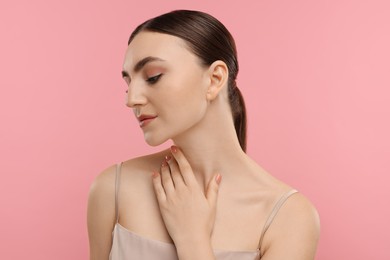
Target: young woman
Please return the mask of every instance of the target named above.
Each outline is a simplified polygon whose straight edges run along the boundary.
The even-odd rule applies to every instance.
[[[142,259],[179,260],[238,259],[242,260],[267,259],[309,260],[314,258],[319,235],[319,218],[316,210],[307,198],[292,188],[271,176],[246,154],[246,113],[243,99],[235,81],[238,71],[235,43],[227,29],[215,18],[203,12],[184,10],[177,10],[151,19],[138,26],[130,37],[124,61],[122,75],[127,85],[127,106],[132,109],[148,144],[156,146],[170,139],[175,144],[170,149],[121,162],[106,169],[96,178],[90,189],[88,205],[88,227],[90,247],[90,259]]]

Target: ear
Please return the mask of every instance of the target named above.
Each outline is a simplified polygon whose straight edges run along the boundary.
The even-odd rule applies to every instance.
[[[206,96],[208,101],[210,101],[214,100],[225,86],[228,80],[228,69],[226,63],[220,60],[217,60],[211,64],[208,70],[209,84]]]

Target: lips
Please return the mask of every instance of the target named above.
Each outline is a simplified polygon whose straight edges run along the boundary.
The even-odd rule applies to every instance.
[[[139,125],[142,127],[149,123],[158,116],[152,115],[142,115],[138,117],[137,118],[139,122]]]
[[[138,117],[138,121],[141,122],[147,119],[152,119],[157,117],[158,116],[150,115],[142,115]]]

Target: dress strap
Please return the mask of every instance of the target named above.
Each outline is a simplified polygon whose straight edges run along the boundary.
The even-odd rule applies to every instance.
[[[116,223],[118,223],[119,217],[119,196],[120,178],[120,174],[121,170],[122,162],[116,164],[116,168],[115,185],[115,207]]]
[[[269,215],[267,220],[263,228],[260,239],[258,247],[259,250],[261,250],[262,240],[263,242],[264,235],[270,226],[272,222],[277,214],[279,210],[286,200],[293,194],[298,192],[298,191],[294,189],[292,190],[291,190],[282,195],[280,199],[277,202]]]

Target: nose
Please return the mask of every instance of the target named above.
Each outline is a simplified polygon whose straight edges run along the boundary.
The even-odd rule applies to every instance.
[[[141,89],[134,86],[135,85],[131,86],[129,85],[127,92],[126,101],[126,105],[131,108],[134,108],[138,106],[142,106],[146,104],[147,100],[146,96],[145,95]]]

